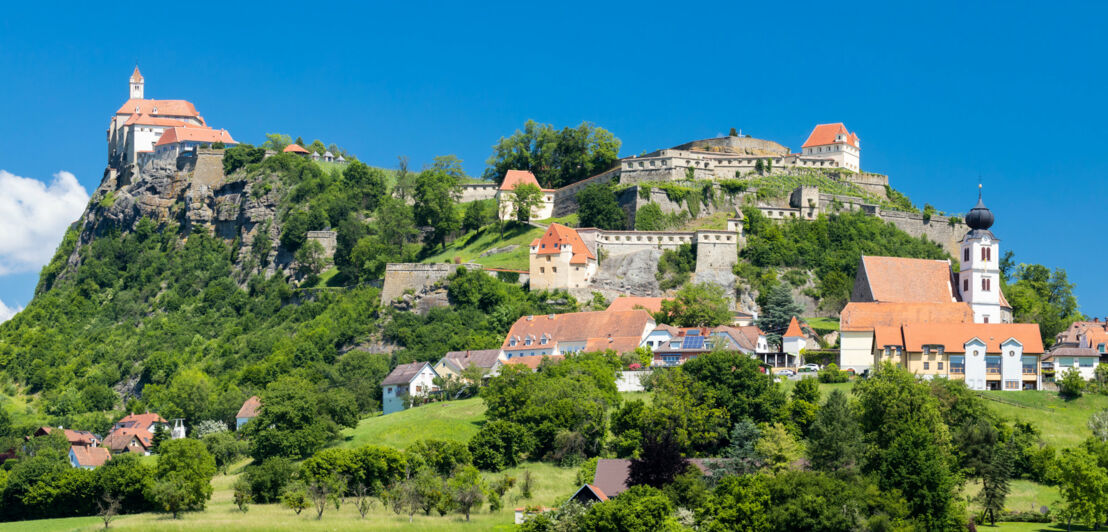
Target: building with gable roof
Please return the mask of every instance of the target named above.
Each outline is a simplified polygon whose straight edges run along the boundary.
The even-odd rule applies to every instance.
[[[655,327],[655,321],[647,311],[639,309],[628,311],[596,311],[521,317],[513,324],[501,348],[502,358],[510,362],[515,358],[566,355],[579,352],[589,352],[611,350],[621,353],[635,350]]]
[[[856,134],[848,131],[842,122],[829,124],[820,124],[815,127],[802,147],[802,155],[831,159],[837,162],[840,167],[855,171],[860,171],[860,140]]]
[[[533,173],[523,170],[508,170],[495,196],[499,206],[499,216],[501,220],[515,219],[516,215],[513,203],[513,196],[512,192],[518,185],[530,184],[540,188],[542,202],[531,210],[530,219],[544,219],[552,217],[554,210],[555,190],[541,187]]]
[[[382,392],[382,408],[383,414],[388,414],[406,409],[415,398],[424,398],[440,389],[433,382],[438,375],[430,364],[426,362],[414,362],[412,363],[399,365],[381,382]]]
[[[438,376],[445,378],[449,377],[460,378],[463,371],[471,365],[482,369],[486,377],[495,376],[502,364],[501,352],[498,348],[488,350],[472,350],[447,352],[436,364],[433,368]]]
[[[1043,362],[1048,362],[1053,365],[1055,380],[1060,379],[1066,373],[1072,370],[1078,372],[1084,380],[1094,379],[1096,368],[1100,363],[1101,353],[1094,349],[1087,347],[1063,347],[1053,347],[1050,352],[1042,358]]]
[[[752,356],[760,361],[767,362],[764,355],[770,354],[766,335],[757,326],[745,326],[737,327],[729,326],[680,328],[660,323],[643,341],[640,345],[651,349],[653,353],[652,366],[677,366],[717,348],[739,352]]]
[[[242,405],[236,415],[236,431],[239,430],[247,423],[251,420],[257,417],[262,405],[259,396],[251,396]]]
[[[598,267],[596,255],[590,250],[576,230],[561,224],[554,223],[550,225],[545,233],[531,243],[529,255],[529,268],[530,290],[570,289],[587,287],[596,274]]]
[[[153,440],[153,434],[148,430],[136,427],[120,427],[113,430],[103,441],[103,446],[109,449],[112,453],[117,454],[129,452],[145,455],[149,455]]]
[[[793,316],[785,333],[782,337],[782,351],[788,354],[799,358],[800,352],[805,348],[807,340],[805,335],[801,329],[797,316]]]
[[[657,297],[643,297],[622,296],[614,298],[606,310],[611,311],[616,311],[633,310],[639,308],[644,309],[652,313],[656,313],[661,311],[661,306],[663,301],[671,301],[673,298]]]
[[[187,152],[195,153],[196,148],[218,143],[228,146],[237,144],[228,131],[223,129],[218,130],[210,128],[190,127],[174,127],[166,129],[154,145],[154,153],[153,158],[164,161],[175,161],[178,156]]]
[[[42,426],[35,431],[32,436],[26,438],[45,436],[52,433],[56,430],[61,430],[64,434],[68,442],[71,446],[90,447],[95,447],[101,444],[101,439],[95,434],[89,431],[82,431],[69,429],[65,429],[61,427],[55,428],[47,426]]]
[[[111,454],[107,448],[101,447],[81,446],[75,445],[70,447],[69,452],[69,462],[72,467],[91,470],[103,465],[112,459]]]
[[[297,144],[293,143],[294,144],[290,144],[283,149],[283,153],[291,153],[305,157],[309,157],[311,154],[311,152],[305,148]]]
[[[136,428],[145,430],[151,433],[155,432],[160,425],[162,430],[169,431],[171,428],[166,420],[156,413],[145,412],[147,413],[137,414],[132,413],[122,418],[113,425],[113,431],[120,428]]]

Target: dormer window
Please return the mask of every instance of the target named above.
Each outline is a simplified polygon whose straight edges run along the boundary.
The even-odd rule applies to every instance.
[[[543,336],[540,340],[540,344],[542,345],[546,345],[548,342],[548,338],[545,336]]]
[[[524,344],[525,346],[529,346],[532,345],[532,340],[529,336],[527,339],[526,337]]]
[[[513,338],[509,340],[509,346],[512,347],[516,346],[517,344],[517,339],[515,338]]]

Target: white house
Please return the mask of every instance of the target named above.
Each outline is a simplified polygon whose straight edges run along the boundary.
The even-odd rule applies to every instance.
[[[800,327],[797,318],[793,316],[786,332],[782,337],[782,351],[793,356],[799,356],[801,351],[806,347],[807,340]]]
[[[87,446],[81,446],[75,445],[70,447],[69,454],[69,460],[72,467],[91,470],[103,465],[112,458],[108,449],[103,447]]]
[[[129,82],[129,99],[116,111],[111,120],[107,131],[109,166],[117,169],[138,162],[153,153],[155,143],[168,127],[206,127],[205,121],[199,114],[193,104],[184,100],[156,100],[144,98],[144,79],[136,66]]]
[[[204,127],[174,127],[166,130],[157,141],[154,146],[154,158],[161,160],[175,160],[182,152],[194,151],[198,147],[203,147],[219,142],[227,146],[238,144],[225,129],[218,130]]]
[[[515,219],[515,211],[512,200],[513,196],[512,191],[520,184],[530,184],[540,188],[541,194],[541,202],[533,208],[530,214],[530,219],[545,219],[553,216],[555,190],[541,188],[535,176],[530,171],[516,170],[508,170],[496,196],[499,206],[499,216],[501,220]]]
[[[815,127],[802,147],[802,154],[813,157],[831,159],[837,162],[838,166],[858,172],[860,171],[860,140],[856,134],[848,131],[843,123],[834,123],[832,124],[820,124]]]
[[[1100,361],[1100,354],[1096,349],[1085,347],[1061,347],[1053,350],[1043,358],[1044,362],[1053,362],[1055,373],[1055,381],[1061,379],[1064,374],[1072,369],[1076,369],[1083,379],[1089,380],[1094,378],[1096,368]]]
[[[405,399],[420,396],[426,396],[433,392],[438,391],[438,387],[434,385],[433,380],[438,376],[429,362],[415,362],[397,366],[382,382],[382,406],[383,414],[388,414],[406,409]]]

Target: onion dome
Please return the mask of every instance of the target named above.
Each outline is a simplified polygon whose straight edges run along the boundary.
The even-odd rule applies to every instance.
[[[983,203],[980,192],[980,184],[979,186],[979,200],[975,207],[971,209],[964,219],[966,223],[972,230],[987,230],[994,224],[994,216],[988,208]]]

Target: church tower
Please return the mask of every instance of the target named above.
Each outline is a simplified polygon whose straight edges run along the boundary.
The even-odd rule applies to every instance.
[[[999,241],[989,229],[994,224],[994,216],[983,203],[979,184],[979,202],[967,215],[964,222],[971,228],[961,241],[961,260],[958,281],[961,300],[969,304],[973,310],[975,323],[1002,323],[1002,317],[1000,299],[1000,262]]]
[[[144,80],[137,66],[137,64],[129,81],[130,83],[130,99],[144,99]]]

